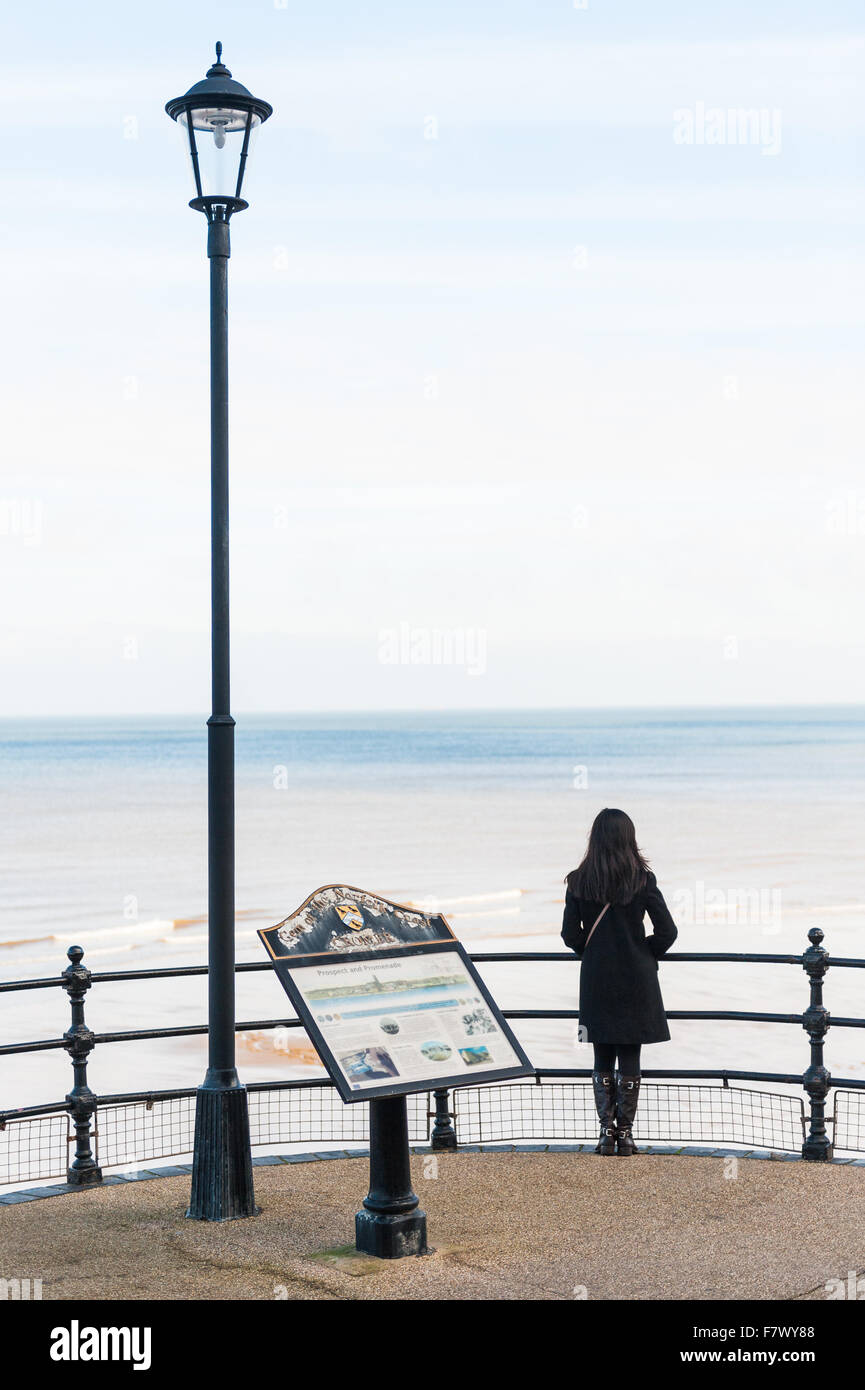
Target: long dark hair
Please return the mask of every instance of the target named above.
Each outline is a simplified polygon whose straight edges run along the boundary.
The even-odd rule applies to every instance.
[[[565,880],[571,893],[578,898],[597,903],[628,903],[645,885],[651,868],[637,846],[634,823],[622,810],[605,808],[596,816],[590,832],[586,854],[578,867],[568,874]]]

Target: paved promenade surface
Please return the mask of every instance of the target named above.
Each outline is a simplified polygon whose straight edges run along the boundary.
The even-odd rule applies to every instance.
[[[0,1275],[42,1278],[44,1299],[326,1299],[337,1300],[430,1299],[805,1299],[826,1297],[825,1283],[865,1270],[865,1167],[739,1158],[735,1177],[728,1157],[644,1154],[625,1161],[581,1152],[466,1152],[412,1157],[414,1184],[427,1213],[432,1255],[383,1262],[353,1253],[353,1216],[367,1188],[368,1164],[363,1157],[287,1163],[275,1159],[255,1168],[256,1196],[263,1211],[255,1219],[215,1225],[185,1220],[190,1180],[186,1173],[0,1206]]]

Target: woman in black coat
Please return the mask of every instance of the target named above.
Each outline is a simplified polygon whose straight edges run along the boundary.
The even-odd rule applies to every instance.
[[[637,846],[634,825],[623,811],[607,808],[598,814],[591,829],[586,855],[580,865],[567,876],[562,938],[581,960],[579,1007],[581,1036],[594,1046],[593,1088],[602,1130],[596,1152],[627,1156],[637,1152],[631,1135],[640,1089],[640,1045],[671,1039],[658,980],[658,959],[671,947],[678,933],[654,875]],[[647,937],[642,923],[647,912],[655,931]]]

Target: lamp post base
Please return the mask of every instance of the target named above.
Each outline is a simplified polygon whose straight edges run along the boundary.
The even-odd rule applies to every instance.
[[[236,1076],[234,1085],[205,1084],[197,1090],[193,1168],[190,1204],[185,1216],[194,1219],[208,1221],[225,1221],[249,1217],[258,1213],[254,1198],[247,1096],[245,1088],[237,1084]]]
[[[365,1210],[356,1213],[356,1247],[358,1251],[384,1259],[391,1259],[424,1254],[428,1251],[426,1217],[425,1213],[419,1210],[399,1215],[383,1214]]]

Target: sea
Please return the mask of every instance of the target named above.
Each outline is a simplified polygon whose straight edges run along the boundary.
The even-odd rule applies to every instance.
[[[865,958],[865,707],[829,707],[346,713],[236,716],[237,960],[264,960],[256,930],[282,920],[318,886],[341,882],[444,915],[470,951],[559,951],[564,876],[580,860],[593,817],[605,805],[627,810],[680,930],[675,950],[801,954],[816,926],[834,956]],[[0,980],[57,977],[75,943],[94,972],[204,964],[207,949],[206,736],[204,716],[0,720],[2,874],[0,878]],[[801,1073],[809,1063],[808,1038],[798,1024],[673,1021],[671,1042],[644,1048],[644,1068],[722,1068]],[[667,1008],[801,1013],[809,999],[802,966],[668,961],[659,974]],[[98,983],[87,997],[86,1022],[97,1032],[190,1025],[206,1021],[206,979]],[[197,1085],[207,1064],[205,1038],[100,1044],[90,1059],[90,1084],[98,1094]],[[576,1008],[578,966],[568,961],[484,965],[481,973],[502,1008]],[[318,1074],[321,1067],[303,1035],[249,1027],[238,1034],[238,1067],[245,1081]],[[61,1100],[72,1082],[69,1060],[61,1049],[3,1058],[0,1109]],[[70,1021],[65,993],[51,989],[0,995],[0,1042],[58,1038]],[[591,1066],[591,1054],[570,1020],[521,1020],[514,1026],[536,1066]],[[273,974],[239,975],[237,1017],[242,1022],[288,1018],[293,1011]],[[865,1016],[865,970],[835,968],[826,976],[826,1005],[838,1016]],[[827,1063],[837,1076],[865,1077],[864,1030],[836,1027],[827,1035]]]

